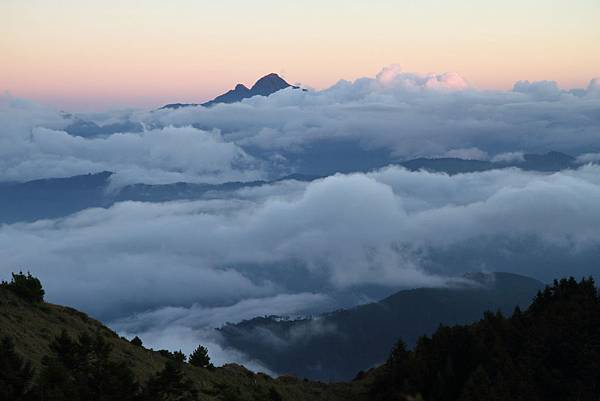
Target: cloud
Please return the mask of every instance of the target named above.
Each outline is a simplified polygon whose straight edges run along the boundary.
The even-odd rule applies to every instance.
[[[403,72],[399,64],[394,64],[384,68],[376,75],[376,80],[382,87],[396,87],[411,90],[459,90],[464,90],[470,87],[466,80],[456,73],[430,74],[423,75]]]
[[[577,158],[577,162],[582,164],[589,163],[596,163],[600,162],[600,153],[584,153],[586,154],[579,155]]]
[[[400,64],[393,64],[383,68],[376,76],[377,81],[384,85],[388,84],[394,81],[396,77],[398,77],[402,72]]]
[[[505,152],[507,153],[502,153],[498,154],[491,159],[492,162],[497,163],[515,163],[524,162],[525,160],[524,156],[524,152]]]
[[[485,152],[477,148],[469,148],[465,149],[463,148],[461,149],[453,149],[448,151],[443,155],[444,157],[459,158],[469,160],[489,160],[489,155]]]
[[[585,92],[585,95],[590,96],[600,96],[600,76],[599,78],[595,78],[590,81],[588,86]]]
[[[131,316],[114,321],[114,326],[126,332],[141,332],[153,327],[184,326],[194,328],[219,327],[228,322],[238,322],[243,320],[265,315],[292,315],[302,313],[316,306],[328,305],[331,301],[325,294],[303,293],[295,294],[277,294],[269,297],[244,299],[231,305],[208,307],[196,303],[188,307],[164,307],[153,310],[135,314]]]
[[[562,93],[555,81],[542,81],[530,82],[526,80],[516,82],[513,87],[513,91],[516,92],[526,94],[539,101],[554,101],[559,100]]]
[[[62,115],[42,106],[5,96],[0,99],[0,181],[21,181],[40,178],[61,177],[103,171],[115,171],[115,185],[140,182],[155,183],[183,181],[194,182],[217,182],[256,179],[262,177],[261,163],[235,144],[224,140],[218,131],[205,131],[190,127],[176,127],[168,126],[137,132],[114,133],[106,136],[89,138],[69,135],[63,129],[70,123],[70,117]]]

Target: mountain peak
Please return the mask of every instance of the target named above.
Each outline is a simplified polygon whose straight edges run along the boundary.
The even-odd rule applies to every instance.
[[[271,73],[266,75],[261,78],[252,86],[251,90],[254,95],[258,95],[267,96],[275,92],[286,88],[292,86],[288,83],[276,73]]]
[[[282,89],[290,87],[297,89],[299,87],[293,86],[288,83],[276,73],[270,73],[257,80],[255,84],[249,89],[245,85],[238,83],[235,88],[207,102],[201,104],[201,106],[208,107],[223,103],[235,103],[254,96],[268,96]],[[175,109],[188,106],[197,106],[197,104],[190,104],[174,103],[162,107],[161,109]]]

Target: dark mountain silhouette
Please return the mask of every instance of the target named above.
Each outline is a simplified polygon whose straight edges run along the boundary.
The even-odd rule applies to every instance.
[[[252,91],[242,84],[237,84],[234,89],[227,92],[223,94],[208,102],[201,104],[203,106],[207,107],[215,104],[222,103],[233,103],[241,101],[241,100],[252,96],[251,92]]]
[[[349,380],[360,370],[382,363],[399,337],[411,346],[415,345],[419,337],[433,333],[440,324],[449,325],[472,323],[480,318],[485,311],[511,313],[517,305],[526,308],[543,284],[535,279],[509,273],[479,274],[467,275],[473,283],[452,288],[423,288],[401,291],[380,301],[311,318],[292,320],[274,316],[261,317],[222,327],[220,331],[227,345],[261,361],[274,371],[292,373],[302,377],[328,381]]]
[[[99,125],[93,122],[80,119],[77,119],[63,130],[73,136],[78,136],[86,138],[89,138],[101,136],[107,136],[115,133],[136,132],[141,132],[144,130],[143,126],[139,123],[129,121],[117,123],[113,123],[104,125]]]
[[[525,154],[522,168],[540,171],[557,171],[568,168],[571,168],[576,165],[576,159],[573,157],[567,154],[555,151],[551,151],[545,154]]]
[[[177,109],[182,107],[195,106],[200,106],[209,107],[218,104],[225,103],[227,104],[239,102],[244,99],[256,96],[268,96],[280,90],[290,87],[297,89],[297,86],[293,86],[288,83],[278,75],[274,73],[271,73],[261,78],[249,89],[244,84],[237,84],[235,88],[207,102],[200,104],[191,104],[177,103],[165,105],[160,109]]]
[[[64,178],[54,178],[35,180],[22,183],[9,182],[0,183],[0,223],[11,223],[21,221],[33,221],[41,219],[62,217],[91,207],[101,207],[111,205],[110,200],[105,196],[111,172],[101,172],[101,173],[82,175]]]
[[[250,90],[252,96],[260,95],[267,96],[280,90],[292,86],[283,79],[278,75],[274,73],[270,73],[257,81]]]
[[[22,183],[14,182],[0,183],[0,224],[62,217],[92,207],[109,207],[116,202],[123,201],[163,202],[168,201],[198,199],[211,194],[228,192],[248,187],[256,187],[280,181],[290,180],[303,181],[311,181],[320,177],[297,174],[282,177],[276,180],[270,181],[231,182],[219,184],[188,183],[182,182],[167,184],[134,184],[126,186],[114,191],[109,190],[111,171],[63,178],[54,178],[35,180]]]
[[[402,166],[412,171],[417,171],[422,170],[434,172],[443,172],[449,174],[454,174],[485,171],[499,167],[488,161],[476,160],[469,160],[457,158],[418,158],[399,163]]]

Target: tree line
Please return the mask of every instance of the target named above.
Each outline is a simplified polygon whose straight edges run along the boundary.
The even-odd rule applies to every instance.
[[[7,336],[0,341],[0,400],[21,401],[138,401],[197,400],[197,391],[194,385],[185,375],[183,369],[183,361],[169,359],[162,370],[149,379],[145,385],[140,385],[130,367],[124,362],[116,362],[111,357],[112,347],[102,336],[83,334],[76,339],[71,338],[65,331],[50,343],[51,354],[42,359],[42,367],[34,382],[34,371],[30,363],[16,352],[13,341]]]
[[[580,281],[571,278],[556,281],[538,294],[525,312],[517,308],[509,318],[499,313],[486,313],[481,321],[471,325],[439,328],[431,337],[421,337],[414,350],[408,350],[403,341],[398,342],[376,379],[371,389],[370,399],[377,401],[420,399],[428,401],[505,401],[600,401],[600,296],[592,278]]]

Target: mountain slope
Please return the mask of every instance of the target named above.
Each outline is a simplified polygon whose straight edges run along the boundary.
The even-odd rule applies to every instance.
[[[522,276],[506,273],[496,273],[492,275],[470,275],[480,284],[453,288],[424,288],[401,291],[381,301],[306,319],[288,320],[272,316],[257,318],[236,324],[229,324],[220,329],[227,344],[261,361],[275,371],[292,373],[304,377],[328,381],[349,380],[359,371],[383,362],[399,337],[412,346],[421,335],[430,334],[441,324],[449,325],[475,322],[487,310],[509,313],[518,305],[525,308],[543,284],[536,280]]]
[[[143,383],[152,375],[163,368],[168,359],[159,353],[130,343],[99,322],[76,310],[66,307],[46,303],[36,304],[25,301],[4,288],[0,288],[0,338],[8,336],[13,339],[17,352],[33,363],[34,368],[39,371],[42,358],[50,353],[49,343],[64,330],[73,338],[85,333],[93,336],[98,332],[112,347],[112,357],[117,361],[124,361],[131,367],[137,379]],[[185,364],[185,373],[193,382],[199,391],[202,400],[264,400],[273,388],[282,400],[354,400],[361,393],[360,386],[348,384],[329,385],[299,380],[289,376],[275,379],[263,374],[255,374],[238,365],[231,364],[211,370]]]

